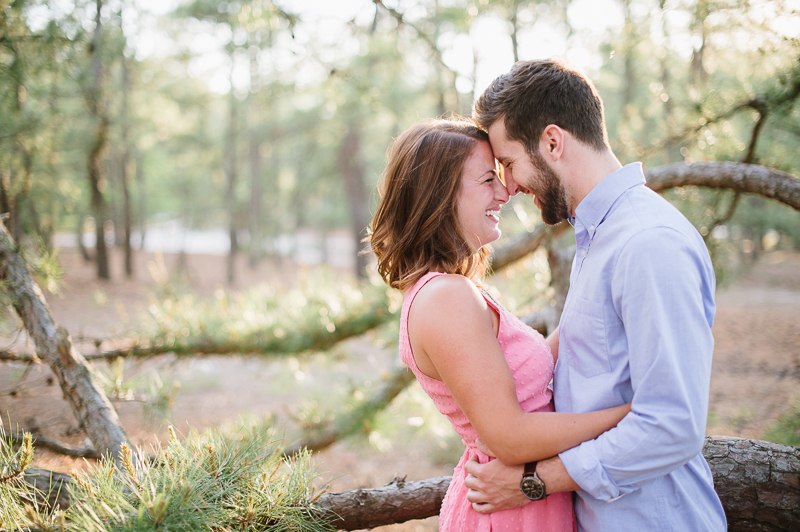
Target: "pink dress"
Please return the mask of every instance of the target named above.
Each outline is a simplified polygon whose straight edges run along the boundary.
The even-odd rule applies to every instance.
[[[439,530],[445,532],[487,532],[492,531],[573,532],[576,528],[570,492],[554,494],[541,501],[533,501],[520,508],[485,514],[476,513],[466,497],[464,464],[474,454],[482,464],[492,460],[475,446],[478,434],[456,402],[444,382],[430,377],[421,372],[417,366],[411,348],[408,332],[408,316],[410,307],[418,291],[431,279],[442,273],[430,272],[420,279],[405,295],[401,316],[399,346],[400,356],[413,372],[423,389],[433,400],[438,410],[448,418],[456,432],[462,437],[466,450],[455,470],[440,512]],[[527,326],[498,304],[485,293],[486,302],[499,314],[498,340],[514,379],[517,397],[525,412],[553,412],[549,383],[552,377],[554,365],[550,350],[545,340],[538,332]]]

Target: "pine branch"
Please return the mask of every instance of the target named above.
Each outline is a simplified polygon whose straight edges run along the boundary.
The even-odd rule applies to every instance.
[[[239,335],[232,333],[228,335],[220,334],[219,327],[213,327],[214,337],[200,332],[187,338],[174,334],[170,336],[161,331],[162,338],[129,341],[129,346],[83,355],[86,360],[111,360],[117,358],[140,358],[167,354],[186,355],[224,355],[229,354],[263,356],[268,355],[287,355],[310,351],[327,351],[343,340],[362,335],[397,317],[384,298],[374,302],[365,310],[357,314],[344,315],[331,322],[333,330],[329,330],[328,326],[320,323],[303,325],[297,324],[296,329],[287,331],[280,325],[264,328],[251,334]],[[5,350],[0,352],[0,361],[38,362],[36,354],[18,353]]]
[[[288,457],[304,450],[319,451],[324,449],[344,438],[363,431],[365,426],[369,426],[376,416],[391,404],[394,399],[415,380],[414,375],[405,367],[396,369],[380,389],[369,399],[358,406],[351,413],[340,413],[336,424],[329,429],[312,436],[302,443],[288,448],[283,451]]]

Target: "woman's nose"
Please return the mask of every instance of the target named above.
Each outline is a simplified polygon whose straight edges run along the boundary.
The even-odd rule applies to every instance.
[[[494,195],[494,199],[503,205],[509,201],[509,193],[505,185],[504,185],[499,179],[495,180]]]

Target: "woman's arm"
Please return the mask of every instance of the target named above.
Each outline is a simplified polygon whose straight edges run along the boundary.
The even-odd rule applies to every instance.
[[[497,340],[492,323],[492,310],[472,282],[458,274],[433,278],[418,292],[409,314],[409,333],[416,362],[420,369],[431,377],[443,380],[482,439],[501,461],[508,464],[518,464],[550,457],[599,435],[617,424],[630,409],[629,405],[583,414],[543,412],[526,414],[519,405],[512,376]]]

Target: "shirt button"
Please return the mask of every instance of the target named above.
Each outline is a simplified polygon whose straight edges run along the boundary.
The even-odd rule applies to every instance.
[[[581,250],[580,255],[583,257],[585,257],[587,252],[585,251],[587,250]]]
[[[594,231],[595,230],[595,226],[593,225],[592,225],[589,227],[590,231]]]

